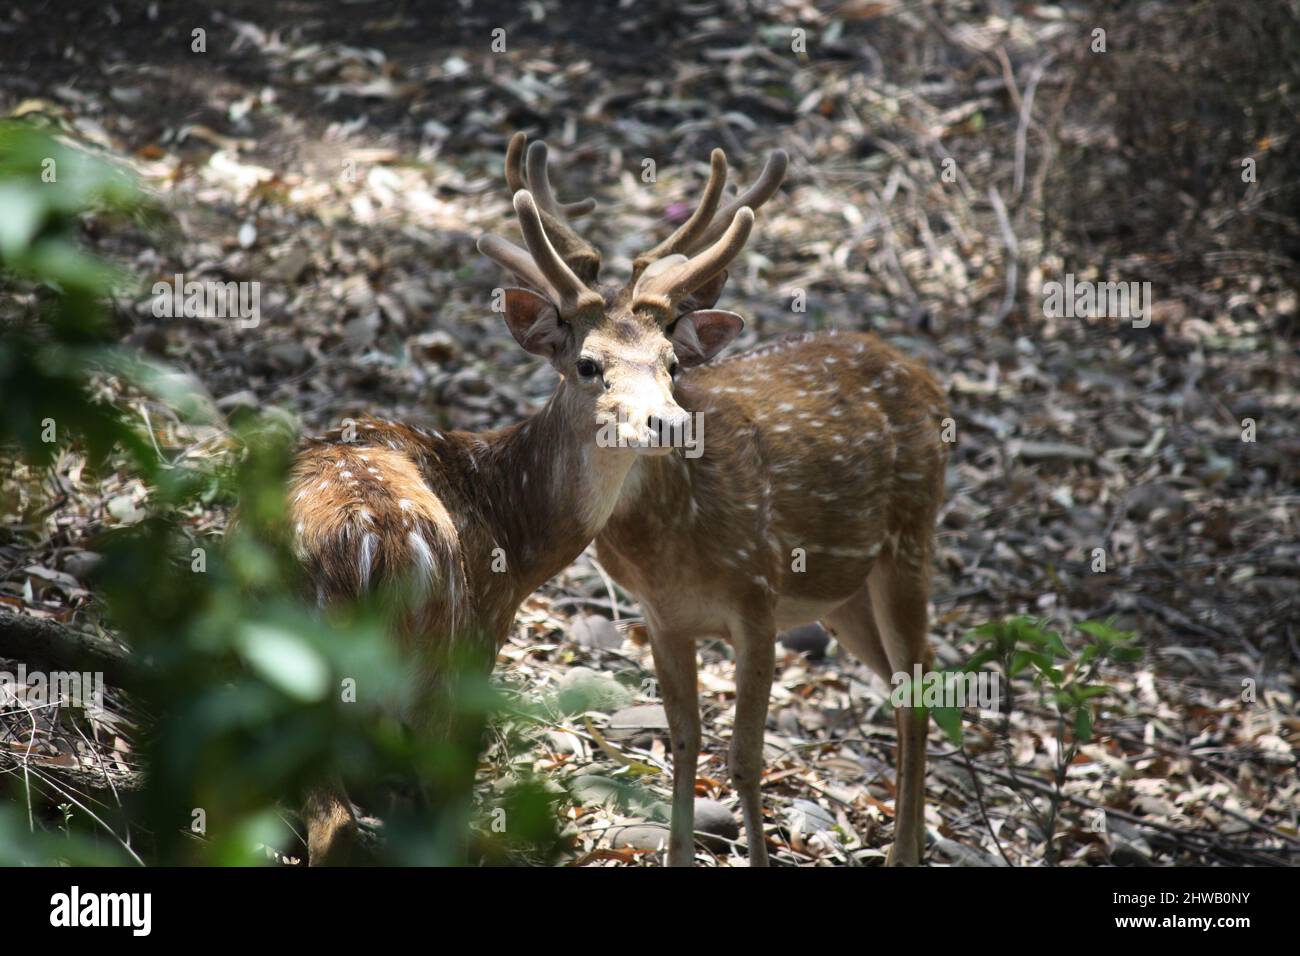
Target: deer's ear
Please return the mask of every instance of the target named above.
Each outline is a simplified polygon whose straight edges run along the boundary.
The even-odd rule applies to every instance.
[[[729,274],[724,270],[692,292],[683,300],[679,308],[681,314],[703,310],[712,309],[720,297],[726,283]]]
[[[670,329],[670,337],[679,363],[686,367],[702,364],[710,360],[735,339],[744,327],[744,320],[738,314],[721,310],[702,310],[689,313],[678,319]]]
[[[506,288],[505,293],[505,318],[507,326],[515,339],[527,352],[550,359],[561,349],[566,340],[566,326],[560,318],[557,309],[548,299],[533,291],[520,288]]]

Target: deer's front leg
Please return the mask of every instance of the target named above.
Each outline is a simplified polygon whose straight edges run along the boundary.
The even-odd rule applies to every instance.
[[[760,790],[763,762],[763,742],[774,668],[775,629],[771,622],[748,623],[739,631],[732,629],[736,657],[737,698],[729,761],[731,778],[741,802],[751,867],[768,866],[768,861],[763,826]]]
[[[651,629],[651,643],[657,677],[669,726],[673,759],[673,792],[668,859],[669,866],[692,866],[694,862],[694,843],[693,820],[696,773],[701,737],[695,640],[692,636],[660,632]]]

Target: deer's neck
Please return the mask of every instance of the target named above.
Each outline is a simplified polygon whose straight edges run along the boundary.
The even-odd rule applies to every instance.
[[[485,494],[481,504],[518,590],[525,596],[578,557],[604,525],[617,502],[623,482],[636,456],[631,451],[597,447],[594,423],[580,420],[567,401],[563,381],[545,407],[526,421],[493,434],[482,461]]]

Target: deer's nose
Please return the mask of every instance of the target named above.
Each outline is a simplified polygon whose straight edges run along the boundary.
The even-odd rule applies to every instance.
[[[649,431],[652,435],[657,436],[661,444],[668,445],[673,444],[673,439],[684,431],[689,421],[689,416],[684,410],[672,413],[658,414],[652,414],[648,416],[646,424]]]

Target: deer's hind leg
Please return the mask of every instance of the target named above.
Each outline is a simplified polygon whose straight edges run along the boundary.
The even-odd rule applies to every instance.
[[[353,864],[359,833],[358,824],[350,802],[339,780],[335,779],[327,783],[309,787],[304,795],[301,815],[307,829],[308,860],[309,866],[347,866]]]
[[[924,671],[929,669],[933,659],[928,643],[928,564],[912,565],[890,555],[881,555],[861,589],[825,618],[840,644],[889,684],[894,673],[911,673],[918,662]],[[924,820],[926,737],[928,718],[920,708],[898,708],[895,712],[898,743],[896,761],[895,842],[888,861],[893,865],[918,865],[924,853],[925,831]]]
[[[824,622],[835,637],[838,644],[867,666],[888,684],[892,675],[889,662],[875,618],[868,586],[865,580],[860,589],[847,601],[825,616]]]
[[[918,664],[923,674],[933,667],[933,654],[928,642],[929,542],[903,539],[893,555],[881,555],[868,577],[868,588],[877,629],[891,670],[912,675]],[[894,865],[918,865],[924,852],[925,833],[924,812],[928,713],[922,707],[904,707],[895,710],[898,732],[898,789],[895,844],[890,862]]]

